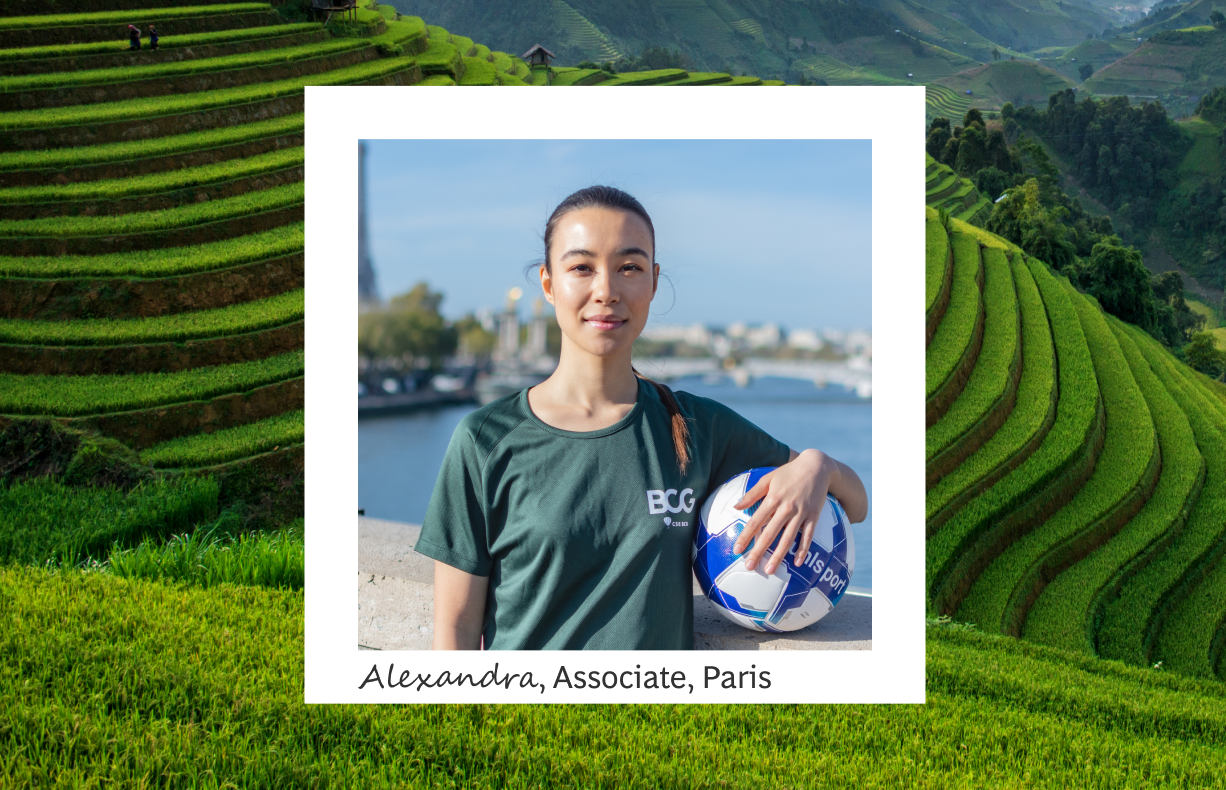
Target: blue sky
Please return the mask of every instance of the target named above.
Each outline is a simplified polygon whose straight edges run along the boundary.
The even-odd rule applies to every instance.
[[[498,307],[511,286],[525,288],[525,306],[540,294],[538,282],[524,280],[523,267],[542,258],[542,228],[554,206],[574,190],[597,183],[619,187],[636,196],[647,208],[657,231],[657,261],[672,283],[661,281],[650,324],[780,323],[787,327],[871,328],[871,143],[866,140],[368,140],[367,168],[369,233],[380,295],[386,299],[422,280],[445,295],[441,310],[451,319],[485,306]]]

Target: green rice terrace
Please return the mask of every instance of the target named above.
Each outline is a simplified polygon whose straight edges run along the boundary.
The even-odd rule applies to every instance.
[[[980,225],[991,212],[992,201],[986,196],[981,195],[970,180],[959,176],[949,166],[938,162],[926,153],[926,203],[931,207],[948,213],[960,220]]]
[[[1226,677],[1226,566],[1221,557],[1226,538],[1226,387],[1190,369],[1145,333],[1104,313],[1096,302],[1011,243],[930,207],[927,211],[927,589],[930,614],[1067,652],[1210,680]]]
[[[1134,330],[1106,317],[1040,264],[975,226],[989,204],[964,180],[929,162],[927,195],[951,217],[928,213],[929,599],[926,706],[799,706],[307,706],[302,703],[304,419],[303,88],[308,85],[757,85],[771,80],[675,69],[616,74],[596,69],[540,68],[381,5],[333,17],[325,28],[288,3],[167,3],[163,0],[11,0],[0,34],[0,621],[0,787],[55,786],[261,787],[462,787],[621,786],[708,788],[856,783],[868,786],[1221,787],[1226,744],[1226,686],[1221,685],[1226,566],[1219,559],[1226,505],[1226,402],[1219,391]],[[161,48],[127,51],[126,24],[158,25]]]

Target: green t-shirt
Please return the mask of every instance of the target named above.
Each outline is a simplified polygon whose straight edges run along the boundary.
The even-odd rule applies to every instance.
[[[675,396],[689,424],[691,461],[683,478],[677,463],[667,410],[654,386],[641,381],[633,409],[615,425],[591,432],[569,432],[546,425],[530,411],[526,390],[498,400],[467,415],[452,435],[422,527],[416,551],[469,573],[490,577],[482,630],[486,649],[693,649],[691,547],[699,512],[707,492],[731,477],[755,466],[777,466],[789,461],[790,449],[721,403],[680,391]]]

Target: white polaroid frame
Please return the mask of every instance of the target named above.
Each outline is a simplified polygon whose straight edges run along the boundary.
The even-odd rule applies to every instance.
[[[307,87],[306,92],[306,239],[305,702],[310,703],[921,703],[925,702],[924,511],[924,213],[924,87],[763,87],[746,89],[641,87],[514,90],[495,86],[437,90],[415,87]],[[874,567],[872,649],[868,651],[359,651],[358,646],[358,524],[358,433],[353,370],[357,338],[358,140],[366,138],[501,139],[872,139],[873,468]],[[729,689],[704,684],[706,666],[737,672],[767,673],[771,685]],[[577,689],[556,682],[562,666],[569,674],[599,672],[600,688]],[[669,688],[642,688],[644,672],[666,673]]]

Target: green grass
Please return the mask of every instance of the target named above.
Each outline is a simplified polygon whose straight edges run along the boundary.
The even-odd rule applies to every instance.
[[[0,171],[54,169],[157,157],[186,152],[203,150],[303,131],[305,114],[296,113],[266,120],[165,137],[77,147],[45,150],[0,152]]]
[[[1102,625],[1099,632],[1099,651],[1102,656],[1138,665],[1149,665],[1151,656],[1149,637],[1160,623],[1165,608],[1177,598],[1180,581],[1221,538],[1224,523],[1223,508],[1226,503],[1226,440],[1221,431],[1222,420],[1216,414],[1208,396],[1172,359],[1165,349],[1138,331],[1128,328],[1128,332],[1152,368],[1188,419],[1206,465],[1203,487],[1183,528],[1164,549],[1121,586],[1118,596],[1104,607]]]
[[[725,73],[705,72],[690,72],[686,78],[666,83],[671,86],[698,85],[722,85],[730,82],[732,78],[731,75]]]
[[[110,216],[69,217],[51,217],[28,220],[0,220],[0,237],[69,237],[122,235],[186,227],[243,216],[299,204],[304,201],[304,183],[297,182],[236,196],[162,210]]]
[[[0,257],[0,276],[48,279],[71,277],[167,277],[221,269],[302,252],[304,243],[304,224],[299,222],[258,233],[221,241],[186,247],[177,247],[93,256],[32,256]]]
[[[954,259],[954,267],[950,298],[946,312],[926,351],[926,397],[931,398],[950,378],[961,363],[973,336],[979,312],[981,295],[978,283],[981,265],[979,244],[974,237],[963,234],[956,234],[951,237]]]
[[[24,92],[33,90],[107,84],[199,74],[215,71],[252,68],[287,63],[366,47],[370,44],[364,39],[347,38],[331,40],[312,44],[209,58],[169,61],[162,63],[17,76],[0,76],[0,93]]]
[[[178,18],[244,13],[271,9],[269,3],[234,3],[226,4],[176,7],[165,7],[140,11],[123,10],[70,14],[54,14],[0,18],[0,30],[43,28],[47,27],[116,24],[128,24],[137,16],[143,20],[155,16],[154,22]],[[117,39],[123,37],[123,29],[119,28],[116,33]]]
[[[928,216],[926,220],[926,312],[930,314],[941,292],[949,265],[949,244],[948,237],[938,217]]]
[[[1134,572],[1144,565],[1163,541],[1180,529],[1193,503],[1191,499],[1198,486],[1205,466],[1187,418],[1141,354],[1131,336],[1119,321],[1112,317],[1110,324],[1155,421],[1162,454],[1162,472],[1152,496],[1143,509],[1111,540],[1054,579],[1041,593],[1025,623],[1023,635],[1028,640],[1090,655],[1096,652],[1095,622],[1100,598],[1110,594],[1112,586],[1123,582],[1125,573]],[[1147,610],[1131,623],[1116,622],[1113,627],[1124,626],[1138,634],[1144,631]]]
[[[436,75],[445,75],[454,78],[463,61],[457,47],[448,41],[431,37],[429,48],[424,52],[417,56],[417,63],[421,68],[423,74]]]
[[[239,87],[162,97],[143,98],[97,104],[10,112],[0,116],[0,129],[10,130],[110,123],[199,111],[298,94],[308,85],[341,85],[370,80],[409,68],[414,62],[413,56],[382,59],[319,74]]]
[[[103,318],[62,321],[46,321],[0,318],[0,343],[46,346],[73,346],[118,345],[164,342],[178,342],[252,332],[302,320],[304,313],[304,290],[298,289],[264,299],[236,304],[221,308],[137,319],[115,320]]]
[[[224,584],[302,590],[304,582],[304,548],[300,519],[297,527],[270,533],[246,533],[233,537],[216,536],[208,529],[198,528],[190,533],[174,535],[168,541],[148,540],[131,549],[117,548],[110,553],[107,568],[118,577],[184,582],[206,588]]]
[[[0,784],[16,786],[158,785],[165,787],[657,787],[661,788],[810,787],[819,775],[823,784],[880,787],[1076,787],[1081,788],[1222,787],[1220,765],[1226,745],[1226,705],[1219,685],[1074,656],[1012,640],[936,627],[927,628],[927,705],[829,706],[819,709],[793,705],[305,705],[302,682],[304,597],[301,592],[224,584],[207,589],[97,573],[51,573],[40,569],[0,568],[0,618],[23,627],[0,629],[0,698],[7,742],[17,745],[0,764]]]
[[[498,51],[492,52],[493,62],[498,71],[505,73],[514,73],[515,69],[515,61],[511,56],[506,53]]]
[[[636,72],[621,73],[612,79],[596,84],[601,85],[644,85],[661,84],[675,81],[686,78],[687,72],[683,69],[675,68]]]
[[[194,468],[210,466],[270,451],[277,448],[301,443],[304,438],[304,413],[300,409],[256,422],[204,434],[198,434],[176,438],[153,446],[141,452],[141,460],[150,466],[162,468]]]
[[[303,375],[304,355],[301,350],[278,356],[230,365],[200,368],[170,373],[68,376],[0,374],[0,414],[79,416],[131,410],[211,398],[227,393],[240,392]]]
[[[1185,301],[1189,308],[1195,313],[1205,317],[1205,329],[1208,331],[1218,328],[1219,320],[1217,313],[1213,308],[1202,302],[1186,297]]]
[[[604,73],[597,69],[556,69],[553,85],[558,86],[570,86]]]
[[[323,29],[319,23],[300,23],[261,27],[167,36],[159,40],[159,49],[172,49],[230,43],[248,40],[270,38],[307,32]],[[112,41],[5,49],[0,49],[0,63],[47,58],[56,58],[128,52],[127,38],[118,38]]]
[[[1010,263],[1003,250],[988,248],[982,251],[985,274],[984,296],[985,310],[984,341],[974,369],[963,391],[938,422],[926,431],[926,451],[928,461],[948,449],[986,416],[992,408],[1006,393],[1010,385],[1013,365],[1021,339],[1019,335],[1019,311]]]
[[[497,85],[497,71],[494,65],[480,58],[466,56],[463,60],[465,66],[463,75],[458,84],[462,85]]]
[[[304,147],[296,146],[276,150],[241,159],[229,160],[212,164],[119,179],[72,183],[63,185],[20,187],[0,189],[0,204],[31,203],[51,203],[86,200],[110,200],[132,196],[153,194],[248,177],[304,164]]]
[[[1220,178],[1226,157],[1220,152],[1220,139],[1221,129],[1197,116],[1179,122],[1179,128],[1188,133],[1194,142],[1178,168],[1181,182],[1185,185],[1194,188],[1206,178],[1215,181]]]
[[[128,493],[111,487],[93,488],[72,488],[52,478],[43,477],[13,483],[0,489],[0,563],[41,564],[47,563],[75,565],[89,557],[102,558],[113,544],[132,545],[147,537],[166,537],[178,531],[188,530],[198,522],[214,518],[217,513],[219,486],[209,477],[185,477],[143,482]]]
[[[1106,438],[1093,473],[1069,503],[1030,532],[1012,543],[979,577],[961,605],[956,619],[976,623],[986,630],[1019,634],[1031,601],[1028,595],[1069,564],[1079,561],[1085,552],[1077,540],[1102,532],[1101,520],[1139,494],[1158,451],[1154,425],[1144,398],[1129,369],[1128,363],[1098,306],[1089,302],[1065,282],[1069,295],[1079,315],[1094,365],[1106,413]]]
[[[1022,319],[1023,368],[1018,388],[1016,405],[1006,421],[986,443],[929,491],[926,500],[926,519],[930,519],[950,503],[992,478],[1004,464],[1017,457],[1043,426],[1056,385],[1054,348],[1046,311],[1033,276],[1025,265],[1019,262],[1013,266]]]
[[[939,610],[945,605],[942,589],[945,584],[964,582],[961,569],[975,562],[992,545],[992,536],[988,535],[989,546],[984,546],[980,539],[994,528],[999,521],[1060,475],[1080,454],[1096,423],[1099,393],[1094,367],[1080,322],[1067,292],[1041,262],[1027,259],[1043,298],[1053,331],[1058,362],[1059,400],[1056,419],[1039,448],[1015,469],[958,511],[927,543],[926,581],[933,601]]]

